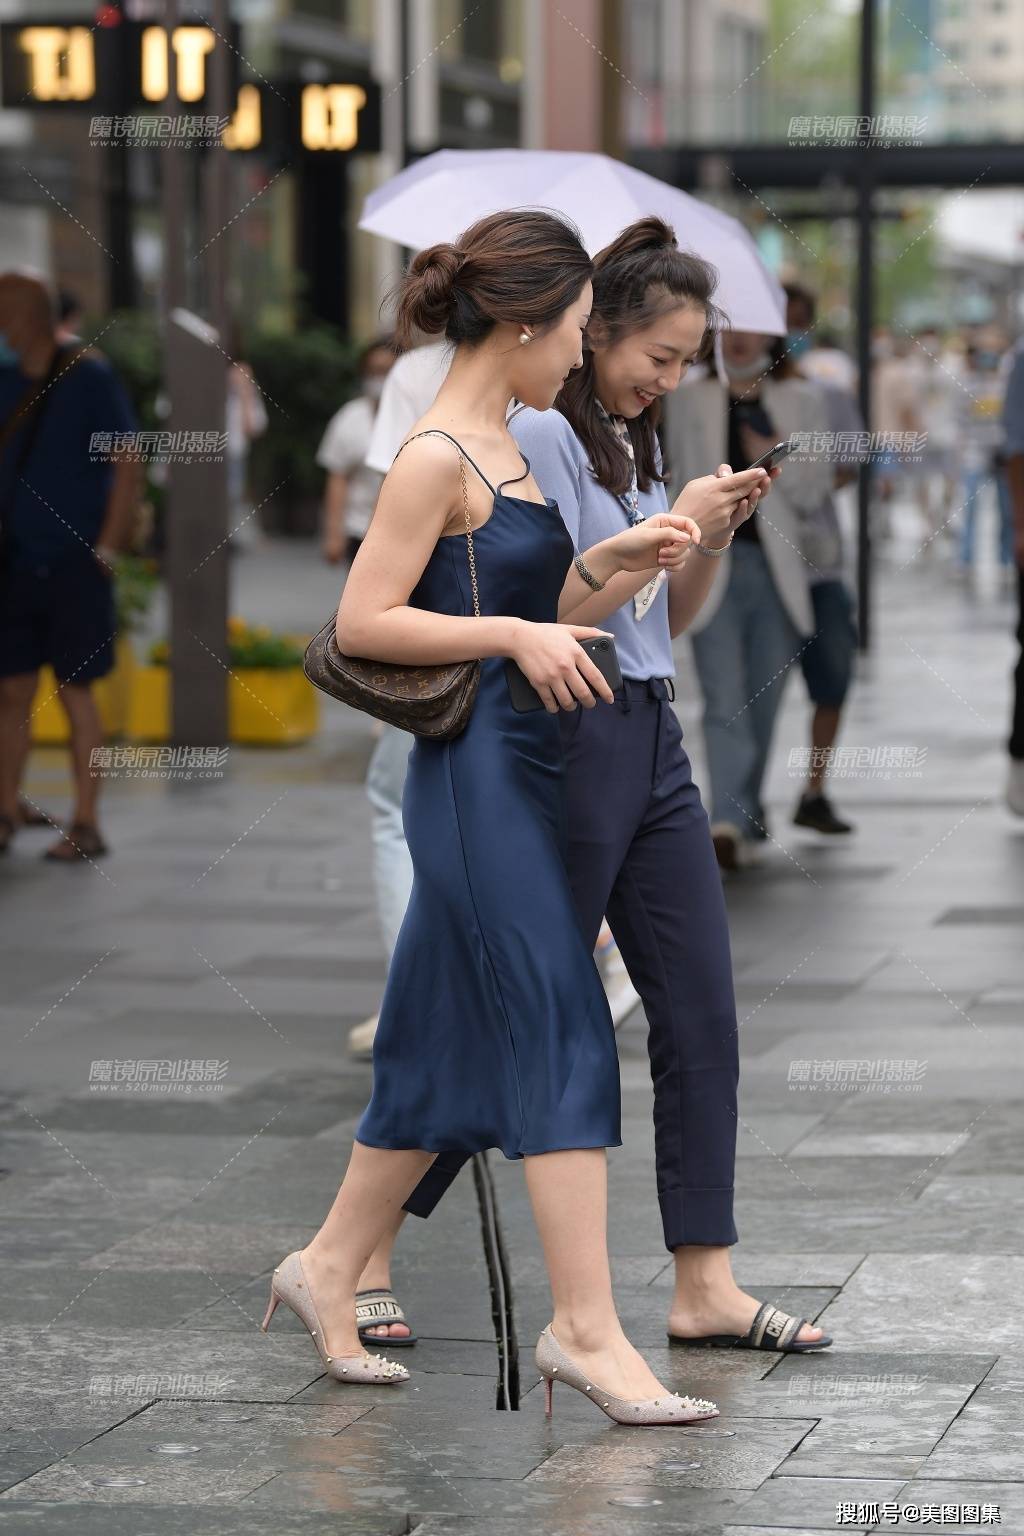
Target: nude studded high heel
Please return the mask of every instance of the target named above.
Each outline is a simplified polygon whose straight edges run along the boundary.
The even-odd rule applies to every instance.
[[[552,1416],[553,1385],[556,1379],[590,1397],[607,1416],[617,1423],[644,1426],[683,1424],[698,1422],[718,1416],[719,1411],[714,1402],[671,1394],[656,1398],[636,1401],[619,1398],[588,1381],[585,1374],[565,1352],[555,1338],[549,1324],[540,1336],[536,1351],[536,1362],[545,1382],[545,1410],[547,1418]]]
[[[326,1351],[324,1333],[302,1266],[299,1252],[295,1251],[287,1256],[273,1273],[269,1303],[261,1328],[266,1333],[278,1303],[284,1301],[307,1328],[329,1375],[340,1382],[356,1384],[400,1383],[408,1380],[410,1373],[405,1367],[382,1356],[365,1352],[358,1355],[330,1356]]]

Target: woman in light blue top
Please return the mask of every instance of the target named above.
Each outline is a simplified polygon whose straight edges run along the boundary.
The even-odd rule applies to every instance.
[[[679,251],[671,228],[651,217],[631,226],[595,259],[592,314],[585,334],[583,365],[565,382],[552,410],[521,409],[509,423],[542,491],[556,502],[576,549],[575,566],[591,595],[559,603],[559,622],[600,625],[614,634],[624,682],[611,704],[558,712],[565,762],[568,814],[567,869],[585,940],[593,948],[605,913],[647,1017],[653,1082],[657,1183],[666,1246],[675,1256],[676,1286],[668,1321],[670,1340],[803,1352],[832,1342],[822,1331],[743,1292],[733,1279],[728,1248],[738,1240],[733,1215],[738,1064],[737,1031],[726,911],[708,823],[671,705],[672,639],[690,625],[707,596],[722,553],[771,482],[763,469],[732,473],[726,465],[687,484],[671,511],[696,523],[701,535],[676,570],[617,571],[607,543],[631,525],[668,511],[656,430],[660,397],[678,386],[689,364],[703,354],[718,316],[711,299],[717,275],[702,260]],[[428,1216],[466,1158],[441,1153],[404,1206],[409,1212]]]
[[[600,550],[587,557],[593,595],[559,616],[562,621],[599,624],[614,633],[624,682],[613,705],[561,715],[569,810],[568,872],[588,943],[595,942],[605,912],[648,1019],[653,1082],[657,1181],[666,1246],[675,1254],[676,1285],[667,1328],[673,1342],[707,1341],[801,1352],[831,1343],[823,1332],[743,1292],[732,1276],[728,1247],[738,1239],[733,1217],[738,1041],[726,912],[709,827],[670,700],[674,697],[672,639],[689,626],[710,590],[722,553],[770,483],[763,471],[732,475],[726,465],[686,486],[671,511],[694,518],[702,535],[677,571],[634,574],[596,568]],[[584,367],[569,378],[551,411],[520,410],[509,424],[545,493],[554,497],[578,551],[591,549],[623,528],[669,509],[656,430],[660,396],[677,387],[690,363],[702,355],[718,316],[711,301],[716,275],[705,263],[678,250],[672,230],[655,218],[632,225],[595,260],[593,312],[585,341]]]

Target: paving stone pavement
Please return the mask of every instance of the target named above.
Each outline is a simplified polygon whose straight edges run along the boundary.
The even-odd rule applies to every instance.
[[[789,683],[766,799],[772,838],[762,864],[728,881],[743,1068],[739,1132],[736,1273],[746,1288],[827,1327],[834,1347],[811,1357],[668,1349],[664,1327],[673,1284],[655,1202],[646,1043],[639,1011],[620,1030],[625,1144],[610,1155],[612,1265],[625,1326],[672,1389],[714,1397],[723,1413],[713,1425],[645,1431],[616,1428],[564,1389],[547,1424],[530,1346],[549,1316],[547,1286],[518,1165],[488,1160],[511,1276],[522,1390],[519,1412],[496,1412],[497,1345],[476,1189],[465,1174],[429,1223],[410,1222],[394,1278],[421,1336],[407,1387],[343,1388],[328,1380],[295,1318],[281,1308],[267,1337],[258,1330],[273,1264],[311,1235],[334,1195],[370,1074],[345,1054],[347,1028],[374,1009],[385,967],[373,909],[363,772],[372,739],[368,720],[327,703],[315,742],[283,751],[231,749],[221,779],[111,778],[102,805],[113,856],[94,867],[55,868],[38,860],[47,835],[25,830],[0,868],[7,1089],[0,1103],[0,1319],[5,1385],[0,1461],[0,1529],[26,1533],[399,1536],[725,1532],[729,1536],[912,1528],[913,1506],[950,1505],[944,1529],[978,1529],[967,1505],[998,1507],[1002,1530],[1024,1533],[1024,1364],[1017,1301],[1024,1284],[1024,1168],[1020,1036],[1024,988],[1024,828],[1001,805],[1011,649],[1009,604],[988,570],[968,589],[916,553],[912,529],[879,569],[876,641],[849,707],[842,745],[863,750],[833,791],[858,832],[830,843],[789,825],[799,783],[788,754],[808,743],[802,682]],[[306,631],[335,603],[337,579],[304,544],[269,544],[233,560],[234,612]],[[97,1062],[155,1060],[226,1062],[220,1080],[141,1086],[94,1081]],[[40,805],[64,811],[63,754],[35,751],[26,788]],[[704,773],[690,655],[681,643],[678,708],[700,783]]]

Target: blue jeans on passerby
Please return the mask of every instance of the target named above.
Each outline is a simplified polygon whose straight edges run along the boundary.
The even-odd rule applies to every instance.
[[[764,815],[760,796],[775,722],[789,667],[800,651],[801,638],[780,597],[760,544],[738,539],[732,544],[728,585],[720,605],[707,626],[692,637],[693,650],[704,701],[703,725],[711,786],[711,823],[732,823],[745,838],[763,837]]]
[[[963,481],[964,502],[959,555],[961,565],[968,566],[973,562],[977,504],[981,493],[986,483],[993,482],[996,491],[999,521],[999,563],[1005,567],[1013,566],[1013,520],[1011,499],[1005,471],[1000,464],[988,464],[965,471]]]
[[[373,870],[379,920],[389,961],[407,908],[412,887],[413,869],[402,822],[402,799],[406,776],[408,756],[414,741],[412,734],[389,724],[384,724],[371,756],[367,772],[366,791],[374,812],[372,824]]]

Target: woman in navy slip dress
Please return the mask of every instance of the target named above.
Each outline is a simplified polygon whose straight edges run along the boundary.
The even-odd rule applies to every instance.
[[[516,211],[483,219],[458,241],[417,254],[402,289],[398,333],[443,331],[457,347],[447,381],[385,481],[371,526],[350,571],[338,616],[338,645],[353,654],[418,664],[481,657],[480,688],[465,732],[448,742],[415,741],[403,809],[414,872],[413,892],[392,960],[375,1043],[373,1097],[357,1129],[349,1166],[330,1213],[307,1247],[288,1256],[274,1273],[269,1316],[282,1299],[304,1320],[330,1373],[350,1383],[405,1380],[409,1372],[363,1351],[356,1324],[355,1291],[366,1260],[437,1154],[499,1148],[508,1158],[522,1158],[551,1283],[555,1314],[537,1349],[541,1373],[588,1391],[610,1417],[634,1423],[679,1423],[715,1415],[714,1404],[669,1395],[622,1333],[612,1298],[606,1245],[606,1146],[619,1144],[619,1082],[614,1033],[603,989],[572,901],[564,860],[567,823],[559,712],[613,696],[579,641],[602,631],[557,622],[560,601],[589,589],[573,566],[574,547],[554,503],[542,500],[505,426],[511,396],[546,409],[571,370],[582,363],[581,340],[590,305],[589,259],[574,229],[551,214]],[[663,525],[627,530],[601,544],[603,565],[616,571],[678,561],[690,536],[665,520]],[[526,714],[513,710],[504,668],[511,655],[546,706]],[[478,584],[480,617],[473,617],[470,552]]]
[[[452,741],[416,739],[411,749],[402,814],[414,870],[413,889],[390,966],[374,1043],[374,1092],[355,1134],[364,1146],[448,1152],[498,1147],[510,1158],[558,1149],[619,1146],[619,1068],[607,1000],[573,905],[565,864],[566,810],[559,717],[544,710],[517,712],[512,705],[501,655],[484,658],[479,690],[466,730]],[[466,460],[493,500],[489,517],[473,534],[481,612],[546,623],[554,618],[575,548],[555,505],[511,494],[530,469],[494,488],[467,453]],[[465,534],[439,538],[408,603],[440,614],[473,613]]]

